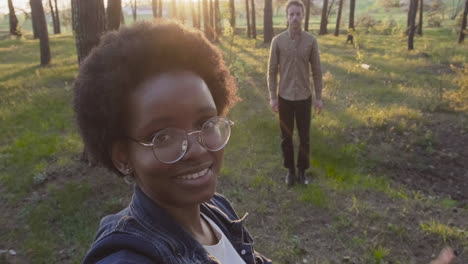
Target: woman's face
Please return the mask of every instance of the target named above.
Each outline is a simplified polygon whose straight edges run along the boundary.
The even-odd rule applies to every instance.
[[[154,134],[165,128],[175,128],[184,130],[188,132],[199,130],[204,122],[212,117],[217,116],[217,109],[211,94],[205,82],[196,74],[189,72],[170,72],[155,76],[145,82],[128,97],[127,131],[128,136],[143,142],[151,142]],[[145,194],[161,205],[167,207],[182,207],[195,205],[209,200],[215,192],[216,180],[222,163],[223,151],[209,152],[198,143],[195,136],[188,136],[188,149],[182,159],[172,164],[167,164],[160,161],[154,156],[151,147],[145,147],[135,142],[130,141],[123,147],[113,148],[113,152],[120,149],[121,153],[113,156],[125,161],[132,170],[136,181]]]

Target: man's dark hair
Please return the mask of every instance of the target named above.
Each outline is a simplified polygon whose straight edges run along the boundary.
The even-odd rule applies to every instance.
[[[288,10],[291,5],[295,5],[299,7],[301,7],[303,12],[305,11],[305,7],[302,1],[298,0],[289,0],[286,5],[286,14],[288,14]]]
[[[201,32],[189,29],[173,21],[161,21],[155,22],[142,22],[107,33],[101,39],[99,45],[92,50],[80,67],[78,76],[74,84],[74,109],[79,130],[84,142],[87,153],[96,163],[118,173],[112,162],[110,152],[113,143],[126,138],[126,127],[125,121],[128,94],[134,90],[143,82],[149,78],[168,71],[181,70],[191,71],[200,76],[208,86],[220,115],[226,114],[238,99],[236,86],[234,80],[225,64],[220,51],[205,38]]]

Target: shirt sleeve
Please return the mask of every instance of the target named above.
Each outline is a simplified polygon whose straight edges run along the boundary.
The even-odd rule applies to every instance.
[[[317,40],[314,37],[312,47],[309,59],[309,63],[311,64],[311,69],[313,78],[315,93],[315,97],[317,100],[321,100],[322,94],[323,82],[321,66],[319,49]]]
[[[278,55],[279,51],[277,45],[277,38],[274,38],[271,44],[270,50],[270,54],[268,64],[268,86],[269,90],[270,100],[277,100],[277,89],[278,81],[277,83],[278,76],[279,60]]]

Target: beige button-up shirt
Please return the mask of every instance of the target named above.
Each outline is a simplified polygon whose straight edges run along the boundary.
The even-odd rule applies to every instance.
[[[316,38],[307,32],[302,31],[300,37],[293,40],[290,36],[290,32],[287,30],[274,37],[272,41],[270,52],[268,71],[268,85],[271,100],[277,100],[278,95],[284,99],[294,101],[307,99],[311,94],[309,75],[311,69],[313,79],[316,99],[321,100],[321,95],[323,84],[318,44]],[[278,70],[280,75],[279,88],[277,83],[278,74]]]

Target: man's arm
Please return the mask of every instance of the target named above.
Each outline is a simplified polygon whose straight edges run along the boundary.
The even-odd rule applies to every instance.
[[[320,113],[323,106],[322,99],[322,94],[323,82],[321,66],[319,49],[317,40],[314,37],[314,39],[311,52],[309,59],[309,63],[311,64],[311,69],[313,78],[315,93],[315,100],[316,98],[315,106],[317,113]]]
[[[278,83],[277,81],[279,64],[279,60],[278,56],[279,52],[277,45],[277,38],[274,38],[271,44],[270,50],[270,54],[268,64],[268,84],[270,100],[270,105],[272,108],[274,112],[278,112],[278,108],[277,87]]]

